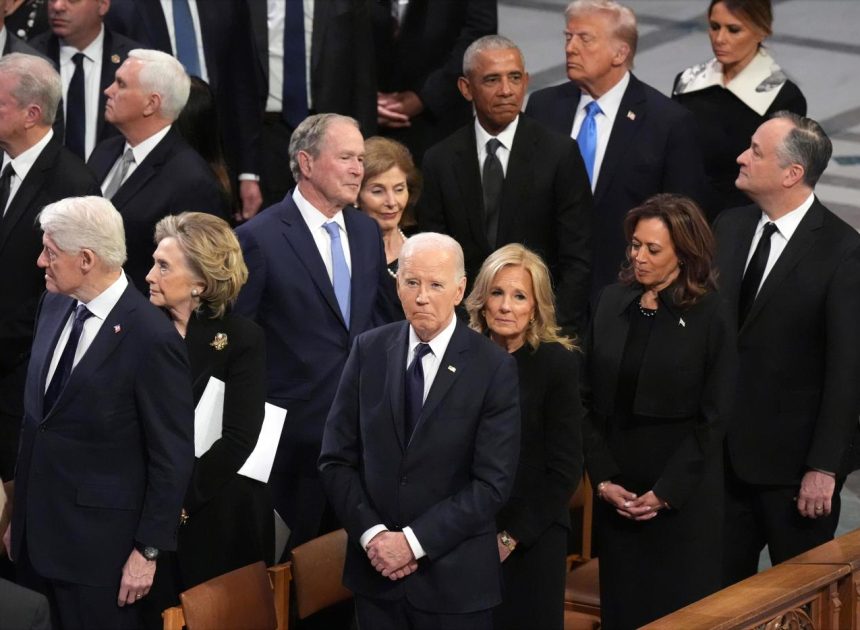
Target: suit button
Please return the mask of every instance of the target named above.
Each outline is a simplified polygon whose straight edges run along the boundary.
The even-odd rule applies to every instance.
[[[402,476],[400,479],[400,485],[403,486],[407,485],[407,478],[406,476]]]
[[[47,431],[47,427],[43,424],[44,425],[40,425],[39,430],[41,432],[45,432]]]

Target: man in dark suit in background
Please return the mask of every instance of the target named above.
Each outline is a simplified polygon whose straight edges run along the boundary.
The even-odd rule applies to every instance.
[[[177,57],[189,75],[198,76],[210,84],[216,99],[221,136],[224,142],[225,154],[234,182],[238,179],[239,198],[243,218],[249,218],[258,212],[262,203],[260,187],[260,138],[262,119],[262,108],[255,64],[254,37],[252,31],[247,0],[181,0],[111,0],[111,8],[105,20],[110,27],[149,48],[157,49]]]
[[[29,42],[36,49],[51,60],[59,69],[63,84],[63,94],[65,133],[64,145],[85,161],[96,145],[103,140],[119,133],[114,126],[104,121],[105,96],[104,91],[114,80],[115,72],[126,58],[129,51],[139,47],[137,43],[104,27],[103,18],[110,5],[110,0],[81,0],[75,3],[64,0],[48,1],[48,13],[52,32],[43,33]]]
[[[461,71],[463,54],[472,42],[485,35],[496,33],[498,24],[496,0],[460,0],[456,2],[429,0],[379,0],[371,4],[378,79],[377,111],[380,132],[408,145],[416,162],[420,163],[427,148],[438,142],[469,121],[472,111],[457,93],[456,82]]]
[[[52,126],[61,96],[60,77],[47,60],[40,56],[13,53],[0,58],[0,101],[8,104],[0,126],[0,147],[4,151],[0,182],[0,266],[8,271],[0,275],[0,292],[5,306],[0,311],[0,478],[11,479],[13,474],[23,407],[24,384],[38,299],[44,290],[44,275],[34,264],[41,248],[41,235],[35,223],[37,213],[47,204],[69,196],[99,194],[98,184],[80,159],[63,147],[61,139],[53,133]],[[22,90],[22,80],[31,87]]]
[[[587,176],[575,142],[519,114],[529,81],[520,49],[510,40],[495,34],[476,40],[465,52],[459,86],[464,98],[475,105],[476,119],[428,151],[423,166],[424,190],[416,208],[421,230],[445,233],[456,239],[464,249],[467,276],[473,280],[485,258],[498,247],[516,241],[537,251],[547,263],[553,276],[560,324],[570,332],[584,331],[590,286],[592,202]]]
[[[697,144],[693,118],[689,111],[639,80],[631,73],[638,37],[636,18],[630,9],[611,0],[575,0],[565,10],[567,25],[565,30],[568,83],[540,90],[531,96],[525,113],[552,129],[576,139],[585,161],[594,194],[594,226],[592,280],[592,298],[604,286],[616,281],[620,266],[625,260],[625,242],[622,227],[623,218],[628,211],[656,193],[669,192],[689,195],[701,204],[704,179],[701,152]]]
[[[817,122],[782,111],[760,126],[752,138],[751,147],[739,157],[740,171],[735,185],[756,204],[722,212],[715,223],[721,290],[731,320],[738,325],[739,372],[734,411],[729,421],[726,441],[727,463],[724,564],[726,586],[756,573],[760,550],[767,544],[774,565],[833,538],[840,515],[839,491],[848,472],[860,409],[860,234],[825,208],[814,195],[814,187],[832,154],[831,142]]]
[[[116,73],[116,79],[107,90],[105,119],[116,126],[122,134],[99,144],[87,164],[95,174],[106,198],[111,199],[124,217],[128,247],[127,273],[141,291],[149,291],[145,277],[152,264],[154,225],[166,215],[186,211],[205,212],[227,218],[228,214],[216,178],[208,164],[182,138],[172,125],[188,99],[190,80],[180,63],[168,54],[159,51],[135,49]]]
[[[149,592],[160,550],[174,550],[179,518],[194,459],[192,389],[185,346],[172,324],[130,284],[121,267],[125,258],[123,220],[109,201],[93,196],[64,199],[46,207],[39,215],[44,247],[37,263],[44,271],[47,291],[41,303],[27,376],[24,416],[16,472],[10,548],[20,582],[48,596],[55,628],[137,628],[140,620],[135,603]]]
[[[258,81],[265,110],[261,143],[261,186],[265,207],[281,201],[295,184],[289,174],[289,142],[292,132],[309,113],[336,113],[356,118],[365,136],[373,135],[376,129],[376,82],[373,64],[369,62],[374,52],[368,3],[363,0],[329,0],[325,2],[314,2],[312,20],[305,20],[303,0],[248,0],[256,44]]]
[[[374,313],[379,283],[389,282],[381,238],[376,222],[353,207],[363,177],[364,142],[355,119],[333,114],[319,114],[306,118],[292,134],[290,149],[292,175],[299,183],[285,199],[237,229],[250,276],[239,297],[234,311],[253,318],[265,329],[267,345],[267,399],[288,412],[269,483],[276,508],[291,530],[289,548],[339,527],[327,505],[316,466],[325,420],[353,339],[376,324]]]
[[[326,490],[350,537],[343,581],[355,594],[358,625],[363,628],[492,628],[492,609],[501,601],[498,550],[494,517],[511,492],[519,450],[520,419],[516,365],[507,353],[457,320],[453,310],[463,297],[466,285],[462,250],[453,239],[433,232],[410,237],[401,251],[397,290],[408,322],[395,323],[361,335],[354,344],[326,424],[319,464]]]

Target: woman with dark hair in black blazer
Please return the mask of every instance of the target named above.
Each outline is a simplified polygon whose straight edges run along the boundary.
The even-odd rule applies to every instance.
[[[627,213],[623,226],[629,244],[628,259],[620,275],[621,282],[605,288],[597,305],[586,350],[585,395],[589,415],[585,427],[585,463],[599,499],[595,505],[600,577],[602,627],[606,630],[636,628],[720,589],[721,575],[720,549],[723,502],[722,435],[733,385],[734,339],[724,319],[711,264],[714,252],[714,237],[696,204],[683,196],[660,194]]]
[[[497,539],[504,583],[504,601],[494,612],[494,626],[498,629],[539,628],[543,630],[562,630],[570,497],[582,478],[582,452],[581,423],[584,412],[579,396],[579,354],[571,340],[560,335],[553,304],[553,293],[548,267],[538,255],[519,244],[509,244],[495,251],[484,261],[466,303],[472,328],[487,335],[514,356],[518,367],[522,423],[520,456],[514,486],[509,500],[497,515]]]
[[[165,309],[185,341],[190,361],[195,404],[199,401],[211,377],[225,383],[222,434],[203,455],[197,458],[186,495],[176,553],[158,561],[151,606],[153,614],[178,603],[178,593],[216,576],[260,560],[272,565],[274,552],[274,524],[272,503],[267,485],[238,473],[257,443],[264,417],[265,393],[265,343],[263,329],[251,321],[229,311],[248,275],[238,241],[226,221],[208,214],[189,212],[163,218],[156,226],[154,264],[146,278],[150,288],[150,302]]]

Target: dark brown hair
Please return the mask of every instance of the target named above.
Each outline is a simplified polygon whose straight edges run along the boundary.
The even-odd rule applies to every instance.
[[[619,280],[625,284],[635,283],[635,275],[630,260],[630,245],[636,227],[641,219],[659,218],[668,229],[679,263],[679,275],[674,284],[673,297],[676,304],[685,308],[693,305],[703,296],[716,289],[717,272],[712,265],[715,248],[714,236],[701,210],[693,200],[685,196],[663,193],[651,197],[642,204],[628,212],[623,223],[624,234],[628,244],[626,261],[619,274]]]
[[[772,33],[773,14],[772,11],[771,0],[711,0],[709,5],[707,14],[709,19],[713,8],[716,4],[722,2],[729,12],[768,38]]]
[[[364,170],[363,187],[368,180],[381,174],[397,166],[405,175],[409,196],[406,207],[400,221],[400,227],[410,227],[417,224],[414,211],[414,207],[420,195],[422,187],[422,180],[421,175],[415,165],[411,154],[408,148],[399,142],[379,136],[373,136],[365,140]]]

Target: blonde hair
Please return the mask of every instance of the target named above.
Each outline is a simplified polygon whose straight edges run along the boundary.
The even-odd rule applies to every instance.
[[[470,327],[481,333],[487,332],[488,327],[483,311],[489,298],[492,283],[498,273],[505,267],[519,267],[528,272],[532,280],[535,303],[535,316],[525,332],[525,341],[535,351],[542,342],[555,342],[570,350],[578,349],[573,340],[561,334],[556,319],[552,286],[549,271],[545,263],[539,255],[520,244],[513,243],[503,246],[486,258],[479,271],[472,290],[465,302],[470,319]]]
[[[155,240],[156,244],[165,238],[174,237],[186,258],[190,270],[203,281],[205,286],[200,296],[201,304],[205,304],[212,313],[213,318],[222,317],[226,311],[227,306],[234,303],[242,287],[248,279],[248,272],[238,240],[226,221],[213,215],[197,212],[185,212],[178,215],[166,216],[157,223],[155,230]]]

